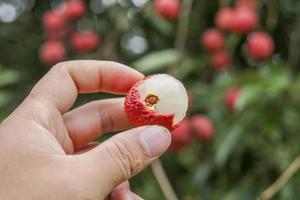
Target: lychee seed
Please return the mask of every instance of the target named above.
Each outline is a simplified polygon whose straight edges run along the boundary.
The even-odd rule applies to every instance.
[[[150,95],[146,97],[145,101],[148,107],[153,108],[155,104],[159,101],[158,97],[154,95]]]

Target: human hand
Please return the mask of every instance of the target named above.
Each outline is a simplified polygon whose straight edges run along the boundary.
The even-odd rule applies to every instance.
[[[99,145],[91,142],[104,133],[110,131],[119,131],[129,127],[129,123],[123,109],[123,98],[94,101],[73,110],[69,111],[76,99],[78,93],[87,93],[104,92],[125,94],[136,81],[143,79],[143,75],[133,69],[117,63],[101,61],[71,61],[57,64],[40,80],[20,106],[0,125],[0,199],[88,199],[103,199],[112,191],[110,199],[114,200],[127,199],[142,199],[130,191],[129,185],[126,181],[131,177],[142,170],[165,151],[170,143],[170,135],[167,129],[159,126],[150,126],[135,128],[118,134]]]

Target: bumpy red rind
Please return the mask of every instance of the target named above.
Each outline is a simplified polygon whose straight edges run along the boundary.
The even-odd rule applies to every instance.
[[[137,83],[136,85],[132,87],[125,99],[124,105],[125,107],[125,112],[127,113],[129,120],[132,124],[136,126],[153,125],[160,125],[165,127],[171,131],[178,127],[178,125],[173,125],[174,114],[166,115],[157,114],[155,111],[150,109],[141,101],[139,93],[137,89],[136,90],[137,86],[141,83]]]

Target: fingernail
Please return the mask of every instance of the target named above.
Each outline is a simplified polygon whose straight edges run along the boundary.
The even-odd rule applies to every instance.
[[[154,157],[160,154],[165,151],[170,144],[171,140],[171,137],[169,132],[167,129],[160,126],[149,126],[151,127],[147,128],[141,133],[140,138],[141,142],[145,149],[148,153],[150,157]]]

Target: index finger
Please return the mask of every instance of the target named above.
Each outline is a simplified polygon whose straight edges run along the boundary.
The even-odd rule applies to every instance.
[[[35,86],[32,90],[29,96],[37,99],[42,102],[53,105],[56,108],[62,113],[68,111],[74,103],[77,97],[78,93],[86,93],[105,92],[122,94],[127,93],[131,86],[136,82],[143,79],[144,75],[129,67],[115,62],[107,61],[83,60],[79,61],[69,61],[58,64],[51,69]]]

